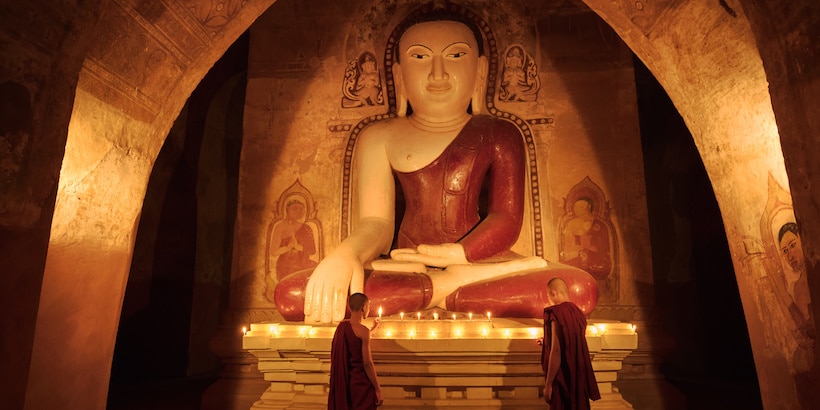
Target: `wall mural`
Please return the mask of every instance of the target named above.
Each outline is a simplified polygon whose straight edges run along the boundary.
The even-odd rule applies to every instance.
[[[598,284],[599,298],[601,302],[617,302],[619,282],[617,272],[617,241],[613,225],[609,219],[610,206],[599,186],[588,177],[571,188],[564,201],[564,214],[559,221],[559,262],[580,268],[590,273],[596,280]]]
[[[770,174],[768,200],[761,217],[760,226],[760,239],[748,238],[754,247],[763,251],[755,253],[762,258],[765,275],[750,278],[750,282],[757,290],[753,293],[758,305],[768,307],[758,311],[760,321],[778,324],[781,328],[765,336],[767,350],[785,352],[791,374],[806,372],[813,361],[813,346],[816,341],[816,334],[811,313],[811,303],[806,274],[806,269],[800,234],[800,227],[795,217],[790,193],[777,183]]]
[[[499,98],[502,101],[529,102],[536,101],[538,92],[540,89],[540,80],[534,58],[526,52],[522,46],[518,45],[511,45],[504,54],[504,63],[500,85]]]
[[[281,279],[290,274],[302,270],[315,268],[322,256],[320,239],[322,234],[321,224],[316,217],[317,210],[311,192],[300,183],[298,179],[281,194],[279,199],[275,204],[275,214],[268,226],[266,246],[265,271],[265,296],[269,301],[274,302],[274,288]]]
[[[381,80],[376,58],[374,54],[370,52],[364,52],[356,59],[350,60],[345,71],[343,83],[343,87],[342,108],[348,108],[382,105],[384,104]]]

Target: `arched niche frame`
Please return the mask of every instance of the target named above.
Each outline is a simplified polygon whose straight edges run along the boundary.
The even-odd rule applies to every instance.
[[[601,302],[616,302],[619,298],[619,272],[618,243],[615,229],[610,219],[610,204],[603,191],[590,177],[587,176],[568,191],[563,208],[564,214],[559,220],[558,229],[559,237],[558,244],[560,261],[586,270],[596,278],[599,286],[599,295]],[[577,258],[567,256],[566,241],[567,230],[571,229],[570,224],[580,216],[575,214],[574,204],[579,201],[585,201],[589,203],[590,219],[588,237],[593,238],[604,239],[604,241],[590,240],[595,244],[586,244],[587,247],[600,247],[604,244],[598,242],[605,242],[607,249],[595,260],[582,261]]]
[[[527,204],[526,209],[532,214],[524,218],[530,220],[531,226],[524,226],[521,232],[528,232],[534,255],[543,257],[544,253],[541,204],[536,151],[532,130],[526,120],[515,114],[499,110],[494,102],[499,70],[498,43],[495,36],[488,23],[479,15],[466,7],[452,3],[429,2],[411,11],[394,29],[388,38],[384,55],[384,64],[385,84],[387,91],[388,113],[372,115],[361,120],[352,128],[344,152],[342,191],[341,228],[341,239],[347,237],[352,228],[354,210],[352,204],[354,177],[352,167],[356,143],[361,132],[365,127],[373,122],[397,117],[397,107],[396,86],[393,72],[399,37],[408,23],[416,16],[430,11],[435,7],[444,7],[448,11],[460,14],[476,24],[483,36],[485,52],[489,62],[486,91],[484,97],[485,108],[482,112],[510,121],[520,129],[525,142],[527,158],[526,180],[528,188],[525,193]]]
[[[265,282],[267,286],[266,295],[272,302],[273,289],[278,281],[274,279],[276,275],[276,264],[274,252],[279,245],[273,243],[273,235],[276,227],[286,219],[288,205],[295,201],[299,202],[306,208],[302,222],[312,230],[315,253],[312,258],[317,262],[323,258],[322,237],[322,224],[317,218],[317,206],[312,194],[297,178],[293,184],[283,191],[274,205],[274,214],[267,228],[265,250]]]

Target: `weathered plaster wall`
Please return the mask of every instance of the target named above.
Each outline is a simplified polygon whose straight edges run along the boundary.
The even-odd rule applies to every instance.
[[[75,99],[72,93],[52,99],[59,102],[73,101],[72,115],[66,143],[52,146],[67,148],[62,161],[58,191],[50,232],[49,253],[44,267],[28,377],[24,393],[27,408],[101,408],[105,406],[111,360],[121,304],[132,253],[134,236],[149,175],[164,137],[188,96],[205,73],[239,35],[272,2],[217,4],[205,2],[191,4],[110,2],[105,4],[104,19],[84,60]],[[80,19],[77,24],[87,30],[93,26]],[[89,11],[103,12],[94,4],[89,4]],[[56,373],[83,377],[51,377]],[[140,50],[142,58],[134,58],[134,50]],[[62,84],[58,77],[46,84]]]
[[[775,256],[765,249],[775,249],[770,230],[773,205],[779,196],[779,190],[789,186],[768,90],[768,84],[751,29],[739,3],[730,1],[724,3],[684,2],[620,4],[591,0],[585,2],[608,22],[650,69],[664,87],[684,119],[699,150],[719,203],[732,255],[755,358],[764,406],[795,408],[807,402],[797,394],[799,380],[806,374],[817,374],[810,367],[815,358],[801,346],[815,341],[795,330],[803,326],[815,327],[811,321],[793,320],[783,310],[770,311],[767,292],[775,291],[784,274],[783,267],[768,265]],[[777,392],[792,392],[790,403],[784,404]],[[779,344],[771,342],[773,335],[785,335],[786,340]],[[772,315],[784,315],[774,320]]]
[[[85,53],[92,39],[91,33],[102,13],[99,0],[53,3],[48,2],[38,3],[4,2],[0,16],[3,28],[0,34],[0,140],[0,258],[2,282],[0,290],[0,334],[4,335],[0,344],[0,382],[4,387],[0,392],[0,401],[12,408],[21,408],[25,399],[41,288],[60,168],[63,159],[68,123],[71,114],[78,75]]]

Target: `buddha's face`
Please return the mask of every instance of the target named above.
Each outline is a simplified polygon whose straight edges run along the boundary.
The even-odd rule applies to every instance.
[[[286,214],[289,219],[299,220],[305,216],[305,205],[298,201],[287,205],[286,210]]]
[[[474,92],[479,74],[479,55],[477,42],[471,30],[462,23],[450,21],[436,21],[416,24],[408,29],[401,38],[399,44],[400,68],[405,94],[414,112],[429,119],[441,118],[446,119],[456,115],[464,115]]]
[[[782,258],[785,260],[794,272],[802,272],[805,268],[805,263],[801,240],[799,236],[788,230],[783,236],[779,244]]]
[[[587,201],[583,200],[577,200],[573,205],[573,211],[576,216],[588,216],[590,213],[590,205]]]

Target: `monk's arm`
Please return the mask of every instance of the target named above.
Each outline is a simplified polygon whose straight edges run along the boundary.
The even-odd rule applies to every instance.
[[[371,383],[374,387],[377,393],[377,397],[381,398],[381,390],[371,353],[370,342],[371,339],[369,330],[362,333],[362,355],[364,368]]]
[[[560,368],[561,362],[561,355],[562,355],[559,338],[559,328],[556,322],[552,320],[551,325],[551,338],[549,355],[548,360],[548,365],[545,380],[545,387],[551,388]]]

